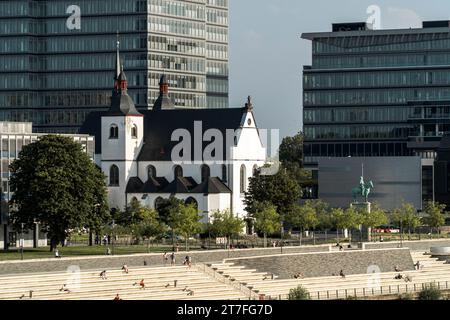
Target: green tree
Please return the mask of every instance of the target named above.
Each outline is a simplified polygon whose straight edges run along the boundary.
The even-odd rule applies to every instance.
[[[404,228],[408,228],[409,239],[411,235],[411,231],[418,227],[421,222],[421,218],[417,215],[416,210],[412,204],[408,203],[403,203],[402,207],[395,209],[392,214],[391,218],[392,222],[400,226],[402,230],[400,231],[403,233]]]
[[[256,211],[253,217],[255,220],[255,227],[257,231],[263,233],[264,239],[264,247],[267,247],[267,235],[272,234],[280,230],[281,226],[281,216],[277,213],[277,209],[272,203],[265,201],[267,202],[262,202],[256,203],[255,208]]]
[[[191,236],[200,233],[202,230],[202,224],[200,221],[201,217],[196,206],[192,204],[186,205],[181,203],[177,211],[172,211],[168,218],[168,226],[176,233],[182,235],[185,239],[186,251],[188,251],[188,241]]]
[[[359,220],[361,225],[367,229],[377,227],[382,225],[386,225],[388,222],[388,217],[385,211],[380,208],[374,205],[371,209],[370,213],[366,210],[362,210],[360,213],[360,218]]]
[[[307,289],[300,285],[296,288],[291,289],[288,296],[288,300],[310,300],[310,295]]]
[[[31,144],[24,146],[17,159],[10,165],[11,175],[10,185],[14,193],[10,202],[11,219],[17,230],[22,223],[31,230],[36,220],[47,233],[51,243],[50,250],[54,249],[59,243],[63,243],[69,234],[69,229],[94,228],[98,230],[108,220],[110,215],[107,204],[107,190],[105,182],[105,177],[100,170],[83,150],[81,145],[68,137],[48,135]]]
[[[328,230],[332,228],[333,226],[333,221],[332,217],[331,210],[328,204],[322,200],[318,199],[320,200],[308,200],[307,203],[309,202],[314,209],[315,209],[318,220],[318,227],[322,230]]]
[[[150,209],[143,206],[139,211],[139,218],[136,222],[131,225],[131,227],[135,232],[138,237],[142,237],[144,240],[148,240],[147,247],[149,246],[149,243],[152,238],[155,238],[161,235],[167,230],[167,226],[160,222],[158,218],[158,214],[156,210]]]
[[[286,170],[280,170],[276,175],[270,176],[266,176],[262,175],[258,172],[252,177],[249,180],[249,185],[248,190],[245,194],[245,198],[244,202],[246,206],[246,211],[253,215],[256,211],[256,204],[262,202],[269,202],[277,208],[278,212],[282,215],[289,213],[293,208],[294,204],[297,202],[301,195],[301,191],[299,185],[296,180],[289,175]]]
[[[239,235],[243,230],[245,226],[244,220],[236,216],[229,210],[224,210],[222,211],[218,210],[212,213],[212,221],[210,224],[210,229],[213,234],[217,237],[227,237],[227,245],[230,243],[231,237]]]
[[[284,165],[289,164],[296,163],[299,167],[303,167],[303,144],[304,138],[302,133],[298,133],[292,137],[285,137],[280,145],[279,150],[279,159]]]
[[[157,210],[159,217],[160,221],[164,223],[164,224],[168,224],[169,220],[169,216],[175,212],[179,211],[180,207],[185,204],[183,200],[173,197],[171,197],[167,199],[162,199],[162,201],[158,203],[158,207]]]
[[[424,221],[430,228],[431,233],[433,229],[436,229],[438,233],[439,232],[439,228],[445,225],[445,215],[444,217],[446,205],[431,201],[428,201],[425,206],[424,211],[427,216],[424,219]]]
[[[339,208],[334,208],[331,212],[332,217],[333,225],[337,230],[337,238],[339,243],[339,230],[346,229],[353,229],[358,227],[359,225],[359,221],[357,211],[353,208],[348,208],[348,209],[344,211],[343,209]]]
[[[292,211],[286,215],[286,221],[293,226],[300,229],[300,237],[299,235],[300,246],[302,243],[302,234],[304,230],[315,229],[319,222],[316,212],[315,208],[311,204],[311,202],[306,202],[303,206],[295,205]]]
[[[170,215],[174,215],[180,211],[180,207],[184,205],[184,201],[174,197],[169,197],[171,198],[165,199],[158,203],[157,211],[160,222],[166,225],[170,226]],[[172,241],[172,245],[175,245],[175,232],[171,227]]]
[[[443,298],[442,293],[434,284],[429,284],[431,285],[427,285],[423,290],[419,292],[418,299],[419,300],[440,300]]]

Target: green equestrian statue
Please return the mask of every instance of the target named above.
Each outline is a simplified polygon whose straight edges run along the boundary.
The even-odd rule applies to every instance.
[[[367,183],[364,182],[364,178],[362,177],[361,177],[359,185],[359,187],[353,188],[352,191],[353,198],[354,202],[357,202],[358,195],[364,198],[365,202],[368,202],[368,197],[371,192],[374,188],[374,185],[372,181],[370,181]]]

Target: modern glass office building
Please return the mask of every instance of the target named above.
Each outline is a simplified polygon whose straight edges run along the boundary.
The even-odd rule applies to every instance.
[[[0,2],[0,103],[0,121],[32,121],[36,132],[53,132],[72,133],[77,131],[90,111],[107,110],[110,100],[117,39],[119,33],[122,58],[127,73],[131,95],[139,109],[151,108],[159,93],[158,80],[165,73],[172,89],[172,96],[178,108],[228,108],[228,0],[49,0],[45,1],[13,0]]]
[[[399,30],[370,30],[365,23],[341,24],[333,24],[333,32],[311,33],[302,34],[302,38],[312,41],[312,66],[304,66],[304,107],[305,159],[307,163],[316,163],[318,157],[343,157],[412,156],[417,155],[423,158],[434,158],[436,149],[443,134],[450,131],[450,29],[448,21],[424,22],[423,28]]]

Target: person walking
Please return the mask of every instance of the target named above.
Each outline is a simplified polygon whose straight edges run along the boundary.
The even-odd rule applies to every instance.
[[[166,266],[166,265],[168,261],[168,255],[166,251],[163,255],[162,259],[163,259],[164,266]]]
[[[129,273],[129,270],[127,265],[125,264],[123,265],[121,270],[127,274]]]
[[[176,253],[172,252],[171,257],[171,266],[174,266],[175,264],[175,254]]]
[[[100,276],[102,280],[106,280],[107,278],[106,274],[106,270],[103,270],[100,274]]]

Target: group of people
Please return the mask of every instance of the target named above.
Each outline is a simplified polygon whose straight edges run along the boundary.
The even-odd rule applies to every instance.
[[[403,275],[399,273],[399,274],[394,277],[394,279],[399,280],[404,280],[406,282],[412,282],[412,278],[408,275],[403,276]]]
[[[303,279],[304,277],[304,275],[300,272],[296,274],[295,273],[293,277],[296,279]]]
[[[175,253],[173,252],[169,255],[166,251],[163,255],[163,262],[165,266],[168,262],[168,261],[170,257],[171,264],[172,266],[175,265]]]

